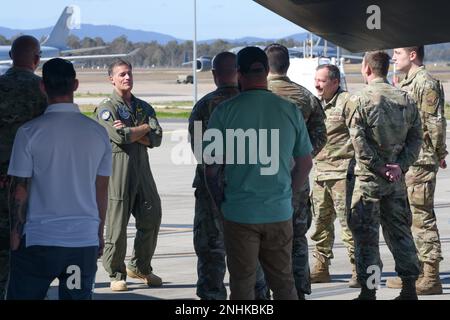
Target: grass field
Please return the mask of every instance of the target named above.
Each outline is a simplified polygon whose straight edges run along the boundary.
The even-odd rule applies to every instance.
[[[189,101],[182,101],[180,102],[169,102],[159,105],[154,105],[156,113],[158,119],[188,119],[192,110],[185,108],[185,106],[189,106],[193,103]],[[90,104],[88,105],[80,105],[80,109],[82,113],[90,117],[94,117],[94,111],[97,106]]]
[[[110,95],[106,93],[92,93],[88,91],[89,92],[84,93],[80,93],[76,92],[74,95],[75,98],[84,98],[91,97],[89,98],[100,97],[106,97]]]

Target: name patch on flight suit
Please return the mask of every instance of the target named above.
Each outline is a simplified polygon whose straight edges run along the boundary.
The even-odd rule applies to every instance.
[[[126,107],[122,105],[118,107],[118,113],[121,118],[125,120],[128,120],[130,118],[130,114]]]

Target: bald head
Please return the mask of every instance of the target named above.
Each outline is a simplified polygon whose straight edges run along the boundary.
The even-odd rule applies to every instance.
[[[35,38],[29,35],[25,35],[19,37],[15,39],[11,47],[10,56],[13,61],[14,66],[32,69],[33,72],[37,67],[39,63],[40,55],[40,46],[39,41]]]
[[[214,57],[212,64],[212,71],[216,85],[218,86],[227,85],[237,85],[237,77],[236,58],[236,54],[229,52],[221,52]]]

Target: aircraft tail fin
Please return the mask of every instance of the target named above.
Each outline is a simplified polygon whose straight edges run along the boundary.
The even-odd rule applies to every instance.
[[[76,6],[72,5],[64,8],[62,13],[57,22],[53,28],[49,36],[42,44],[43,45],[54,47],[61,49],[65,49],[67,46],[67,38],[71,29],[79,28],[80,24],[80,9]]]

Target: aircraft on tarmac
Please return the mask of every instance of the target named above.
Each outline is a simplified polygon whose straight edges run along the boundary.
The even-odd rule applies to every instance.
[[[132,55],[140,49],[137,49],[127,54],[88,55],[67,55],[70,54],[76,54],[106,48],[106,46],[96,47],[91,48],[73,49],[68,48],[66,42],[70,31],[79,25],[79,10],[77,6],[68,6],[64,8],[57,22],[53,28],[49,36],[41,42],[41,62],[47,61],[53,58],[58,57],[73,61],[74,60],[88,59],[105,58],[123,57]],[[0,46],[0,74],[3,74],[12,65],[12,61],[9,55],[12,46]]]
[[[314,79],[317,66],[323,64],[333,64],[339,67],[341,74],[341,80],[340,87],[347,91],[347,86],[344,68],[344,64],[346,60],[358,61],[362,61],[362,56],[352,55],[340,55],[340,48],[333,45],[328,45],[328,43],[320,38],[314,43],[312,34],[310,34],[310,39],[304,42],[302,47],[296,47],[288,48],[290,59],[290,67],[288,71],[288,75],[291,80],[302,85],[310,91],[315,94],[316,90],[314,84]],[[201,56],[197,60],[197,72],[201,72],[210,71],[212,67],[212,57]],[[177,83],[193,83],[192,74],[188,75],[179,75]],[[228,50],[236,54],[245,46],[239,46]],[[192,66],[192,61],[188,61],[182,64],[184,66]],[[256,46],[264,50],[265,46]],[[321,45],[322,40],[325,44]]]

